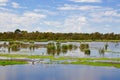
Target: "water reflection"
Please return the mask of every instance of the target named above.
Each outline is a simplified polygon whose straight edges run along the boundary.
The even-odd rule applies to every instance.
[[[11,42],[12,43],[6,42],[0,42],[0,53],[4,53],[17,54],[28,54],[37,55],[35,54],[40,55],[47,55],[62,56],[70,56],[85,57],[120,57],[120,46],[118,41],[118,43],[108,42],[109,43],[103,42],[80,42],[82,43],[76,42],[68,42],[64,43],[56,42],[52,42],[53,43],[55,44],[53,45],[49,45],[48,47],[48,45],[50,42],[33,42],[35,43],[24,42],[20,43],[20,42],[15,43]],[[85,49],[84,46],[79,46],[82,44],[87,44]],[[83,54],[84,52],[84,56]]]

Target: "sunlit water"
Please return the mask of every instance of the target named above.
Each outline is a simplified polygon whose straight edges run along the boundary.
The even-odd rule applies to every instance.
[[[112,42],[108,42],[107,41],[108,47],[108,51],[103,54],[101,54],[99,53],[99,49],[104,48],[104,47],[106,43],[107,42],[85,42],[79,43],[81,42],[69,42],[65,43],[60,43],[63,44],[72,44],[77,46],[79,48],[75,49],[69,50],[66,52],[65,53],[61,52],[59,53],[61,54],[53,54],[56,56],[65,56],[80,57],[114,57],[119,58],[120,56],[120,42],[118,43]],[[37,55],[50,55],[47,53],[47,49],[46,47],[42,47],[36,48],[33,50],[28,49],[30,48],[22,48],[18,51],[13,51],[9,52],[7,47],[5,47],[1,46],[0,49],[0,53],[4,53],[17,54],[22,54]],[[80,51],[79,46],[83,43],[87,43],[89,44],[91,53],[90,55],[85,55],[84,52]],[[43,44],[47,45],[49,42],[35,42],[35,44]],[[0,44],[2,44],[5,42],[0,42]]]
[[[54,64],[42,64],[32,65],[28,64],[30,65],[23,65],[7,66],[0,66],[0,80],[120,80],[120,69],[118,69],[110,67],[109,68],[107,67],[95,67],[91,66],[77,65],[70,65]]]

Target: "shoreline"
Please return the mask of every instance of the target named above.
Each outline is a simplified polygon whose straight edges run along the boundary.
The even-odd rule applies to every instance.
[[[0,65],[10,65],[23,64],[23,63],[25,64],[31,63],[32,64],[37,64],[35,63],[39,64],[37,63],[42,64],[67,64],[78,65],[82,65],[97,66],[102,66],[111,67],[120,68],[120,58],[81,58],[65,57],[57,57],[57,58],[53,56],[44,56],[40,55],[42,56],[38,55],[28,55],[12,54],[3,54],[1,55],[0,53],[0,57],[3,59],[0,59]],[[24,62],[22,63],[20,62]],[[3,57],[5,58],[2,58]]]

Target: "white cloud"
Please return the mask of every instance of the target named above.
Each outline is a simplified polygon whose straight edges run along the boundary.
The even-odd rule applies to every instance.
[[[64,6],[60,7],[58,7],[58,10],[87,10],[100,9],[101,7],[100,6],[96,6],[88,5],[82,6],[74,5],[64,4]]]
[[[72,0],[70,1],[77,2],[85,2],[89,3],[94,2],[102,2],[102,0]]]
[[[8,2],[8,0],[0,0],[0,3],[4,3]]]
[[[41,14],[33,12],[27,12],[23,14],[25,16],[31,18],[46,18],[46,15]]]
[[[14,12],[14,10],[5,8],[4,7],[0,7],[0,12]]]
[[[113,24],[118,23],[120,23],[120,13],[116,10],[108,10],[104,11],[99,11],[90,13],[89,16],[92,18],[88,19],[93,22],[104,23],[115,23]],[[98,16],[98,14],[99,14],[99,15]]]
[[[50,29],[50,32],[52,30],[52,32],[65,32],[65,33],[68,33],[68,32],[81,32],[83,27],[86,26],[88,24],[87,18],[85,16],[69,16],[69,17],[67,17],[66,19],[60,22],[57,21],[44,21],[44,23],[43,24],[47,25],[47,26],[51,26],[53,28],[53,30],[52,29]],[[57,29],[56,28],[57,28]],[[56,29],[56,30],[55,29]],[[55,31],[54,31],[55,30]]]
[[[65,19],[64,26],[64,30],[62,31],[67,32],[81,32],[82,31],[82,27],[86,25],[87,25],[87,21],[86,17],[82,16],[72,16],[70,17]]]
[[[20,4],[15,2],[12,2],[11,5],[12,7],[17,9],[18,8],[28,8],[26,7],[20,6]]]
[[[56,21],[44,21],[44,25],[45,24],[49,26],[59,27],[57,28],[62,27],[62,24],[60,22]]]
[[[11,3],[13,8],[20,8],[20,5],[18,3],[14,2]]]
[[[6,6],[8,1],[9,0],[0,0],[0,6]]]
[[[19,27],[21,30],[21,28],[24,29],[28,29],[29,31],[33,29],[30,28],[38,26],[40,24],[40,20],[41,20],[47,17],[48,16],[39,13],[27,12],[26,12],[21,15],[11,13],[7,12],[1,12],[0,15],[1,16],[0,19],[0,28],[1,30],[0,31],[9,31],[10,29],[10,31],[15,29]]]
[[[58,14],[54,11],[52,11],[44,9],[34,9],[34,12],[38,12],[50,15],[56,15]]]
[[[8,4],[4,3],[0,3],[0,6],[6,6]]]

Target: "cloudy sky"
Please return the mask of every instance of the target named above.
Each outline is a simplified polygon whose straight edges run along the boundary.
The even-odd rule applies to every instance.
[[[51,32],[66,32],[87,32],[85,33],[98,32],[105,33],[109,32],[120,33],[120,0],[0,0],[0,32],[9,31],[13,31],[16,29],[18,29],[30,31]]]

